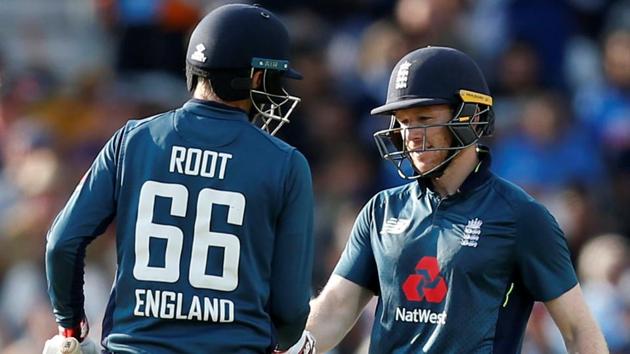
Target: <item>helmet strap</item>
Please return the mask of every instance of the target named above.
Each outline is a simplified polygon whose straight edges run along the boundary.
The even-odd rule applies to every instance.
[[[447,168],[448,168],[455,157],[461,150],[450,150],[449,149],[448,154],[443,162],[436,168],[432,171],[423,175],[423,178],[428,178],[428,179],[441,177]]]

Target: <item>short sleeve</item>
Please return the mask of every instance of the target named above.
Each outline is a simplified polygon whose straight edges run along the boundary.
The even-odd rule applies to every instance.
[[[536,301],[548,301],[556,298],[572,288],[577,284],[577,279],[570,255],[566,239],[557,222],[546,208],[534,201],[530,201],[520,206],[517,224],[517,246],[516,251],[518,268],[525,285]]]
[[[336,267],[334,273],[361,286],[370,290],[376,294],[379,294],[379,287],[378,274],[374,255],[371,243],[371,227],[373,215],[373,211],[374,199],[373,199],[365,205],[356,219],[346,246]]]

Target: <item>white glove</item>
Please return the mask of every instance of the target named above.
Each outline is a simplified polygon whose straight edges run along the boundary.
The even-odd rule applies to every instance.
[[[73,337],[66,337],[59,335],[55,335],[54,337],[46,341],[42,354],[99,354],[96,344],[88,338],[85,338],[80,344],[77,339]]]
[[[316,341],[315,339],[309,331],[304,331],[300,339],[291,347],[284,351],[274,350],[273,354],[315,354],[317,353],[315,345]]]

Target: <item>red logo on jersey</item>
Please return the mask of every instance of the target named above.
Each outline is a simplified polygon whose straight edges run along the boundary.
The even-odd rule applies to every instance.
[[[402,289],[408,301],[419,302],[425,300],[432,303],[438,303],[442,302],[447,292],[447,287],[442,275],[441,277],[437,258],[428,256],[424,256],[417,264],[415,268],[415,274],[409,275],[402,285]]]

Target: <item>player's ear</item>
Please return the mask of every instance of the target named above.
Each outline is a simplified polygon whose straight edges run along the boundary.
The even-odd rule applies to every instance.
[[[261,70],[256,70],[253,75],[252,77],[251,88],[255,89],[259,89],[262,87],[263,75],[263,71]]]

